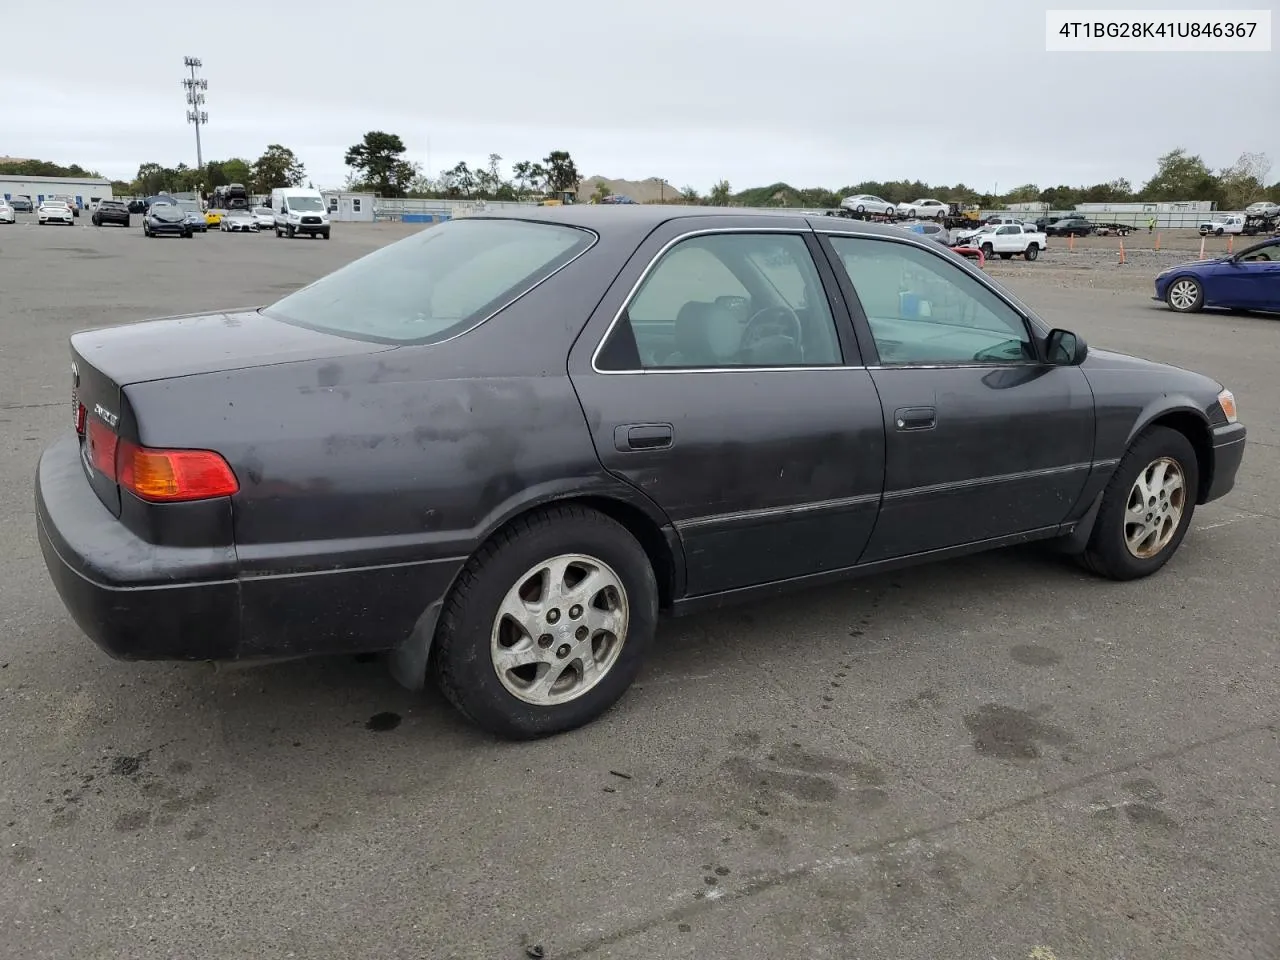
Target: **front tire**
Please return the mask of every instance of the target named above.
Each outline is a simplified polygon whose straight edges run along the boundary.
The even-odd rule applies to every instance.
[[[1202,309],[1204,301],[1204,293],[1202,284],[1193,277],[1181,277],[1170,284],[1166,294],[1166,302],[1171,310],[1181,313],[1191,313],[1198,312]]]
[[[584,726],[614,705],[631,685],[652,642],[657,622],[658,593],[655,575],[643,548],[625,527],[595,511],[574,505],[544,509],[519,519],[493,537],[466,563],[444,606],[433,654],[434,677],[443,693],[471,722],[500,737],[521,740],[547,736]]]
[[[985,259],[990,259],[992,256],[994,251],[993,246],[989,243],[985,243],[980,246],[980,249]]]
[[[1169,427],[1153,426],[1138,436],[1120,463],[1104,491],[1090,540],[1081,560],[1086,567],[1099,576],[1122,581],[1147,577],[1164,566],[1177,550],[1191,524],[1199,487],[1199,466],[1194,447],[1185,435]]]

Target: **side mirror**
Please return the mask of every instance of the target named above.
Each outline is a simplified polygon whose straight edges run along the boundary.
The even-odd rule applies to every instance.
[[[1075,333],[1055,327],[1049,334],[1047,338],[1047,354],[1049,363],[1055,365],[1079,365],[1083,363],[1089,351],[1086,342]]]

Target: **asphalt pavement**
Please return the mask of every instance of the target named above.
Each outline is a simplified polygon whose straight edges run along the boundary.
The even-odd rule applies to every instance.
[[[1036,549],[1013,550],[888,575],[664,624],[650,664],[620,706],[588,728],[546,741],[512,745],[476,733],[435,695],[404,692],[378,661],[340,658],[252,667],[115,663],[79,634],[49,582],[34,535],[31,481],[40,449],[70,427],[67,335],[75,329],[167,314],[264,303],[416,227],[335,224],[332,241],[211,233],[189,239],[143,239],[140,227],[93,229],[83,216],[74,227],[0,226],[0,958],[431,958],[578,957],[1078,960],[1082,958],[1265,958],[1280,954],[1280,678],[1277,561],[1280,557],[1280,322],[1256,317],[1172,314],[1150,301],[1150,274],[1101,261],[1090,270],[1064,269],[1064,257],[993,265],[993,272],[1049,320],[1099,345],[1193,367],[1230,386],[1252,433],[1236,491],[1199,511],[1180,553],[1156,577],[1129,585],[1104,582]]]

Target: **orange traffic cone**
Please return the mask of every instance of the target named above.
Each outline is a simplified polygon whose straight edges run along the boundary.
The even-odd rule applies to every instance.
[[[1161,247],[1161,235],[1157,232],[1156,236],[1154,248],[1157,251],[1159,251]]]
[[[1205,238],[1202,236],[1200,251],[1198,259],[1203,260],[1205,259]]]
[[[1123,240],[1121,240],[1119,247],[1119,264],[1125,264],[1126,260],[1125,250]]]
[[[1069,238],[1069,251],[1074,251],[1075,239],[1075,235],[1070,233]]]
[[[1228,235],[1228,242],[1227,253],[1233,253],[1233,235]]]

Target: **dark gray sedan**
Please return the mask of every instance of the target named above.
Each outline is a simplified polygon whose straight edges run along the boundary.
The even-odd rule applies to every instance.
[[[532,737],[571,729],[593,719],[624,695],[651,644],[660,610],[679,614],[779,591],[1023,542],[1051,540],[1102,576],[1127,581],[1157,572],[1180,546],[1196,507],[1230,491],[1246,444],[1232,393],[1200,374],[1088,347],[1076,333],[1046,326],[1023,304],[941,244],[904,230],[828,218],[655,207],[582,205],[452,221],[390,245],[260,310],[187,316],[78,333],[70,339],[73,428],[42,454],[35,483],[39,538],[52,579],[80,628],[113,656],[129,659],[223,659],[389,650],[394,675],[413,688],[430,676],[472,721],[505,737]]]

